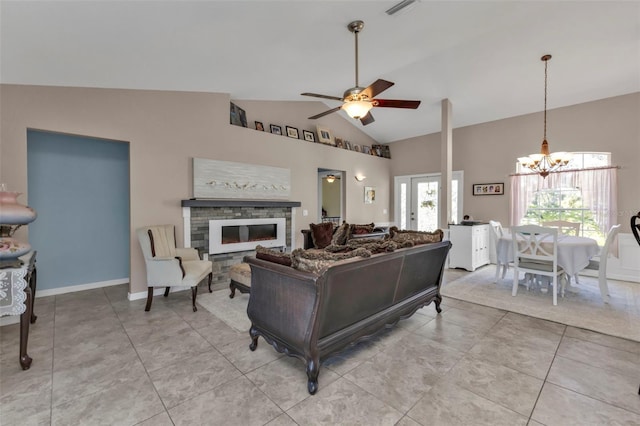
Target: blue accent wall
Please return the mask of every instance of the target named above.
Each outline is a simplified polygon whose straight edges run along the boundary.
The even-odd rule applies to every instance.
[[[28,190],[28,204],[38,212],[38,218],[29,225],[29,241],[33,249],[37,251],[38,289],[49,289],[121,279],[130,279],[129,160],[129,143],[40,131],[28,130],[27,136]]]

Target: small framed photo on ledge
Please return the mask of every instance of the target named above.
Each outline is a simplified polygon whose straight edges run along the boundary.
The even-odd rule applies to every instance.
[[[335,144],[331,130],[323,126],[319,125],[317,125],[318,140],[322,143],[333,145]]]
[[[282,130],[281,126],[273,124],[270,124],[270,130],[272,134],[281,135],[282,135]]]
[[[312,142],[316,142],[315,134],[312,132],[307,130],[303,130],[303,137],[305,141]]]
[[[474,196],[479,195],[504,195],[504,183],[487,183],[485,184],[473,184],[472,192]]]
[[[287,136],[292,138],[299,139],[299,133],[298,129],[293,127],[288,126],[284,126],[286,127],[286,130]]]
[[[259,131],[264,131],[264,126],[262,122],[256,121],[255,122],[255,129]]]

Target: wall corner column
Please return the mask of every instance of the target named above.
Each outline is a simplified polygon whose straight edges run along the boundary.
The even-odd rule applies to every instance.
[[[452,190],[451,186],[452,176],[452,105],[449,99],[443,99],[441,103],[441,184],[441,189],[439,192],[439,220],[440,222],[439,227],[443,229],[447,228],[451,219],[452,205]]]

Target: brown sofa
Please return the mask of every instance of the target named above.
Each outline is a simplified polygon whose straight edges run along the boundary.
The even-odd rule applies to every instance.
[[[255,350],[260,335],[279,352],[302,359],[306,364],[309,394],[314,394],[318,387],[318,376],[321,362],[346,347],[368,338],[384,328],[394,326],[400,319],[409,318],[417,309],[434,302],[439,313],[441,300],[440,288],[445,260],[451,245],[449,241],[398,249],[390,253],[375,254],[367,258],[356,257],[335,262],[318,273],[308,272],[249,256],[244,259],[251,267],[251,295],[247,311],[252,324],[250,331],[252,341],[249,349]]]

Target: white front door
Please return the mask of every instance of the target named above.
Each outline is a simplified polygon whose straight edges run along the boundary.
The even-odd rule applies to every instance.
[[[401,229],[407,229],[423,231],[433,231],[439,228],[447,228],[447,223],[442,224],[439,215],[440,210],[438,205],[439,201],[440,181],[440,174],[401,176],[395,177],[395,219],[397,226]],[[460,213],[462,209],[462,187],[463,175],[461,171],[453,172],[451,185],[452,193],[452,203],[451,222],[457,223],[461,220]]]
[[[411,192],[410,217],[410,229],[421,231],[433,231],[438,228],[439,220],[439,211],[438,204],[440,181],[439,176],[430,176],[428,177],[411,178]]]

